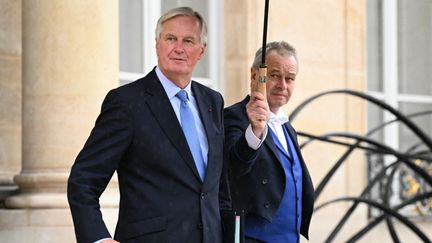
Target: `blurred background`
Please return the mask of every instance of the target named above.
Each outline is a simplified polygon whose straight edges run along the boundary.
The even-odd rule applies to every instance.
[[[389,217],[377,223],[359,238],[358,242],[404,242],[421,242],[432,239],[432,198],[426,196],[403,207],[397,207],[412,198],[429,192],[432,170],[430,139],[432,130],[432,82],[432,0],[270,0],[268,31],[268,41],[286,40],[298,50],[299,72],[293,97],[285,108],[287,114],[298,111],[291,121],[301,136],[300,140],[308,143],[302,150],[315,185],[321,189],[315,205],[341,199],[317,210],[312,219],[309,242],[344,242],[382,215],[384,211],[370,203],[360,203],[334,237],[328,237],[356,199],[369,200],[384,206]],[[202,14],[209,25],[209,41],[206,54],[195,70],[194,79],[221,92],[227,106],[241,100],[249,91],[249,72],[255,51],[262,45],[264,0],[209,1],[203,0],[0,0],[0,238],[2,242],[75,242],[72,222],[66,198],[66,183],[71,166],[93,126],[104,96],[109,90],[142,77],[156,65],[154,33],[157,19],[166,10],[179,6],[190,6]],[[118,200],[116,177],[100,199],[104,216],[112,232],[115,226]],[[353,150],[329,177],[328,173],[347,150],[358,141],[354,136],[370,139],[381,145],[380,149],[369,142]],[[330,93],[319,97],[299,110],[295,109],[310,97],[332,90],[351,90],[377,101],[368,103],[366,98],[342,92]],[[421,169],[420,173],[403,166],[380,174],[381,169],[402,158]],[[396,121],[368,134],[372,129],[398,118],[387,106],[406,118],[412,126]],[[411,223],[424,234],[423,239],[410,227],[399,216]],[[321,141],[308,139],[322,136]],[[377,174],[382,180],[373,181]],[[409,115],[424,111],[415,117]],[[328,177],[328,184],[321,184]],[[364,193],[369,184],[370,191]]]

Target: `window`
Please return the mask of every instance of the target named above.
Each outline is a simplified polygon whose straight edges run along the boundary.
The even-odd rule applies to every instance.
[[[193,79],[214,89],[221,91],[222,77],[222,42],[220,18],[222,6],[221,1],[199,0],[129,0],[127,1],[119,1],[120,31],[120,85],[133,81],[142,77],[157,65],[157,61],[155,47],[155,29],[157,21],[161,14],[172,8],[180,6],[188,6],[199,12],[207,22],[208,28],[208,46],[204,58],[199,61],[193,74]]]
[[[368,20],[368,89],[370,93],[388,103],[405,114],[411,113],[418,109],[414,107],[428,107],[432,102],[432,68],[432,0],[397,0],[367,0]],[[393,131],[383,134],[384,139],[390,143],[397,149],[404,146],[404,142],[409,142],[404,136],[400,137],[401,133],[397,127],[392,127]],[[394,118],[389,114],[377,114],[380,112],[371,107],[370,111],[377,115],[370,116],[369,123],[378,123]],[[432,121],[429,117],[429,122],[418,123],[428,134],[432,134]]]
[[[406,115],[422,111],[432,110],[432,0],[367,0],[368,65],[368,90],[370,94],[384,101]],[[373,138],[397,150],[404,152],[419,143],[419,139],[404,124],[396,123],[387,127],[379,133],[375,134]],[[368,109],[368,122],[369,130],[380,124],[394,119],[394,116],[371,105]],[[402,201],[405,194],[403,190],[407,189],[405,181],[409,172],[405,170],[400,172],[398,181],[394,181],[392,188],[393,194],[391,202],[396,203]],[[432,114],[411,118],[415,124],[423,130],[428,136],[432,136]],[[382,163],[388,163],[395,160],[395,158],[385,158]],[[431,216],[432,206],[427,213]]]

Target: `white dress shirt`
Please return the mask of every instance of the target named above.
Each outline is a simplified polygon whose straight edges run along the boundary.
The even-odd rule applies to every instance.
[[[268,124],[272,130],[276,135],[279,141],[282,145],[286,152],[288,152],[287,143],[284,131],[282,125],[287,122],[288,122],[288,116],[286,116],[280,109],[277,115],[272,112],[270,112],[270,114]]]

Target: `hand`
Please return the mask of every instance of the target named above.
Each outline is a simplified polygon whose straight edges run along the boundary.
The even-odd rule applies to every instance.
[[[107,240],[103,240],[99,243],[121,243],[117,241],[112,239],[105,239]]]
[[[246,106],[246,111],[250,122],[252,127],[252,130],[256,137],[261,138],[266,126],[269,115],[269,107],[267,101],[264,96],[264,95],[259,92],[255,91],[252,91],[250,96],[250,100]]]

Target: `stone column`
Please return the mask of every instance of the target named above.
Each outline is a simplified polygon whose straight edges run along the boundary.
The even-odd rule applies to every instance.
[[[20,172],[21,166],[21,55],[22,51],[21,44],[21,1],[7,0],[0,3],[0,207],[2,207],[4,198],[16,190],[16,185],[13,184],[13,176]]]
[[[70,1],[57,0],[43,1],[23,1],[23,125],[23,157],[22,172],[14,178],[21,191],[18,195],[8,198],[6,202],[7,206],[15,208],[60,208],[68,207],[65,194],[66,182],[72,163],[87,137],[97,115],[103,98],[107,91],[118,85],[118,9],[116,1],[88,1],[84,0]]]
[[[226,83],[225,81],[224,93],[225,105],[228,106],[243,99],[245,95],[250,93],[250,68],[256,51],[262,44],[262,22],[264,10],[264,1],[258,0],[237,0],[235,1],[224,1],[224,11],[223,15],[224,23],[224,40],[225,66],[224,70]],[[269,28],[268,36],[270,37],[271,28]]]
[[[108,90],[118,86],[118,39],[118,1],[112,0],[76,0],[72,1],[56,0],[24,0],[22,4],[23,67],[22,90],[22,172],[13,179],[19,187],[19,193],[7,198],[5,204],[8,209],[0,210],[0,236],[3,240],[13,242],[19,241],[44,242],[74,242],[73,232],[66,194],[66,184],[72,163],[87,138],[99,112],[102,101]],[[113,197],[105,197],[101,203],[103,207],[116,207],[118,203],[115,193]]]

